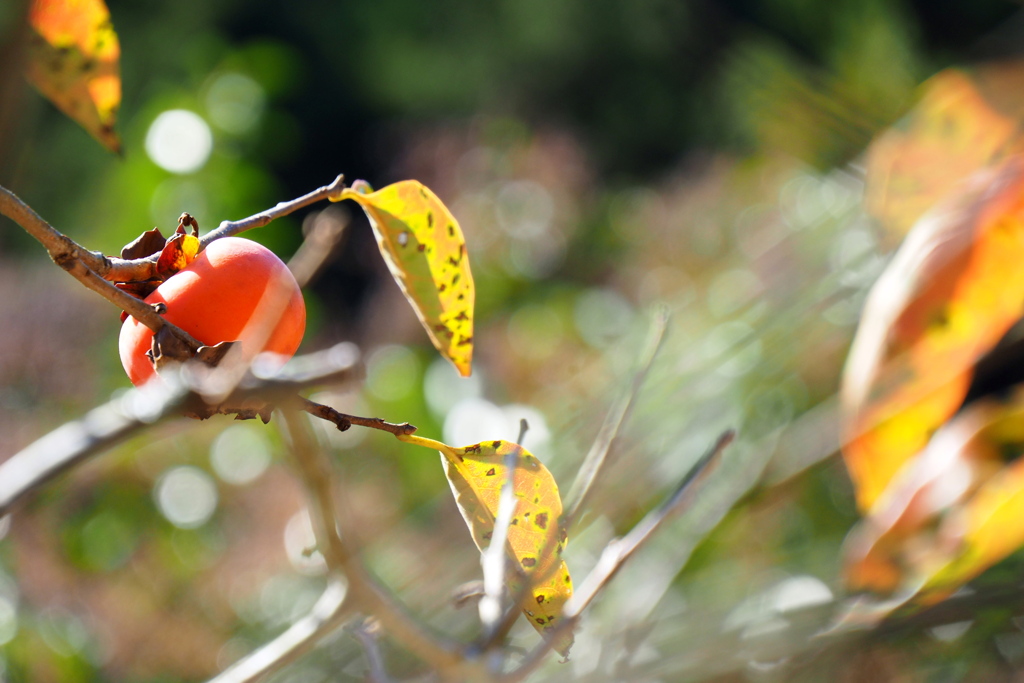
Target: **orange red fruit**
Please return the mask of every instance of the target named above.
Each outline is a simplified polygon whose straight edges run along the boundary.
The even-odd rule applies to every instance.
[[[187,266],[161,284],[145,301],[150,304],[163,303],[168,307],[163,317],[189,333],[200,342],[210,346],[227,341],[240,341],[245,349],[247,343],[260,345],[262,351],[269,351],[288,356],[293,355],[301,342],[305,325],[305,307],[300,288],[284,263],[272,252],[258,243],[243,238],[229,237],[214,241]],[[147,353],[151,348],[153,332],[129,316],[122,325],[119,341],[119,352],[122,363],[132,383],[138,386],[150,380],[156,373]]]

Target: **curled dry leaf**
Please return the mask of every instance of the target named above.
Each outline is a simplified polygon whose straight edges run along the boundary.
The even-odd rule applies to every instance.
[[[341,193],[337,200],[351,199],[359,203],[369,218],[381,251],[393,276],[412,306],[436,349],[455,365],[462,376],[470,376],[473,347],[473,325],[475,290],[464,238],[458,222],[437,196],[418,181],[408,180],[389,185],[375,192],[368,191],[369,185],[358,182]]]
[[[103,0],[32,0],[29,10],[29,22],[35,34],[31,43],[27,77],[39,91],[111,151],[120,152],[120,141],[113,128],[121,98],[121,82],[119,70],[120,43],[110,21],[109,12]]]
[[[998,460],[979,456],[978,445],[965,437],[980,429],[974,421],[991,419],[964,402],[972,388],[976,366],[1018,321],[1024,308],[1024,271],[1019,265],[1024,255],[1024,158],[1014,156],[998,167],[980,172],[956,195],[927,214],[915,226],[868,297],[843,378],[843,455],[855,486],[858,505],[867,518],[849,542],[848,574],[854,586],[876,590],[917,589],[952,558],[968,552],[950,540],[953,536],[935,537],[931,528],[939,517],[973,504],[970,496],[998,471]],[[960,569],[952,575],[966,578],[970,572]]]
[[[517,593],[519,576],[531,582],[531,589],[520,606],[524,615],[538,632],[547,637],[561,618],[563,605],[572,596],[572,579],[561,555],[568,537],[558,523],[562,513],[562,504],[556,482],[545,466],[530,452],[514,442],[495,440],[455,449],[439,442],[412,435],[401,435],[398,439],[440,451],[443,465],[454,495],[475,542],[481,552],[489,546],[498,509],[501,490],[508,476],[504,458],[511,452],[517,452],[513,483],[517,503],[507,537],[506,553],[517,568],[508,583],[512,594]],[[572,631],[566,631],[553,646],[565,657],[573,643]]]
[[[156,270],[159,280],[165,280],[187,266],[195,260],[199,250],[199,241],[197,237],[181,233],[175,233],[167,241],[161,251]]]
[[[141,234],[131,242],[121,249],[121,259],[138,259],[147,257],[161,251],[166,243],[166,238],[164,238],[159,228],[154,227],[150,230],[146,231]]]

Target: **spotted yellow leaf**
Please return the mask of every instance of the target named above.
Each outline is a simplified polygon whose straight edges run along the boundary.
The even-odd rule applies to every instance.
[[[549,637],[561,618],[562,608],[572,594],[572,579],[561,555],[568,537],[559,525],[562,505],[556,482],[545,466],[530,452],[513,442],[494,440],[460,448],[453,448],[439,442],[412,435],[402,435],[399,439],[441,451],[443,465],[457,503],[478,548],[483,552],[490,544],[498,508],[501,489],[507,479],[506,456],[513,451],[517,453],[513,484],[517,502],[507,536],[506,553],[532,585],[521,606],[524,615],[541,635]],[[571,629],[560,634],[553,647],[564,656],[573,644]],[[517,591],[517,579],[508,582],[512,593]]]
[[[462,376],[470,376],[473,346],[473,323],[475,291],[464,239],[459,223],[433,192],[417,181],[407,179],[373,192],[361,192],[359,184],[342,192],[339,199],[351,199],[359,203],[369,218],[388,267],[415,311],[431,340],[440,353],[453,363]]]
[[[27,76],[36,88],[68,116],[80,124],[94,137],[111,151],[120,152],[120,141],[113,128],[121,99],[121,82],[119,70],[120,46],[110,20],[109,12],[103,0],[32,0],[29,11],[29,22],[34,32],[31,41]]]

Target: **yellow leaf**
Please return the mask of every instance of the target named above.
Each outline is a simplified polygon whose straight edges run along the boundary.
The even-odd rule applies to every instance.
[[[27,76],[36,88],[68,116],[77,122],[112,152],[120,152],[120,142],[113,128],[121,99],[121,83],[119,69],[120,44],[111,23],[108,9],[102,0],[33,0],[29,12],[29,22],[35,33],[31,45]]]
[[[531,453],[514,442],[495,440],[455,449],[439,442],[412,435],[400,435],[398,439],[440,451],[445,471],[457,502],[478,548],[483,552],[489,546],[498,509],[501,489],[507,479],[506,456],[513,451],[517,454],[513,482],[517,503],[507,535],[506,553],[531,583],[531,589],[521,605],[524,615],[538,632],[547,637],[557,624],[565,602],[572,596],[572,580],[561,555],[567,540],[564,530],[559,527],[562,505],[556,482],[545,466]],[[565,657],[574,640],[571,631],[566,631],[553,645]],[[509,585],[514,595],[516,588],[514,580]]]
[[[459,224],[442,202],[427,188],[417,181],[408,179],[367,194],[347,187],[338,199],[352,199],[359,203],[370,219],[381,251],[393,276],[409,301],[437,350],[455,365],[462,376],[470,376],[473,346],[473,324],[475,291],[464,238]]]

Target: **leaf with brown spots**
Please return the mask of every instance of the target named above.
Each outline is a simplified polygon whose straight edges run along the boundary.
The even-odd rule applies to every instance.
[[[521,604],[525,617],[545,638],[561,618],[562,607],[572,594],[572,581],[566,565],[560,556],[568,538],[558,524],[563,509],[557,485],[552,475],[536,457],[516,443],[499,440],[489,441],[461,448],[453,448],[439,442],[413,435],[399,435],[398,439],[441,451],[443,465],[454,495],[478,548],[483,552],[489,544],[494,527],[501,490],[508,476],[505,459],[510,452],[517,452],[513,484],[517,503],[508,532],[506,550],[508,556],[532,584],[531,590]],[[564,657],[573,643],[572,632],[567,632],[553,645]],[[510,580],[509,585],[513,595],[518,589],[518,580]]]
[[[102,0],[32,0],[29,10],[29,22],[34,32],[31,40],[27,76],[34,86],[68,116],[80,124],[95,138],[111,151],[120,153],[120,141],[113,128],[121,99],[121,82],[119,70],[120,51],[118,38],[112,26],[108,9]]]
[[[371,222],[381,251],[393,276],[412,306],[431,340],[440,353],[453,363],[462,376],[470,376],[473,346],[473,323],[475,291],[464,238],[458,223],[444,204],[427,188],[417,181],[407,179],[373,192],[362,192],[368,185],[358,182],[342,192],[339,199],[352,199],[361,205]]]

